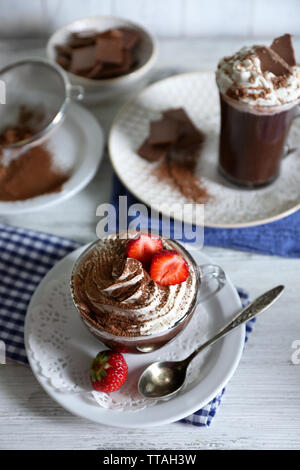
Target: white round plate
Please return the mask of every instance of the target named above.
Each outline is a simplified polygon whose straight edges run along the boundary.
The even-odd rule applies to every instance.
[[[172,108],[184,107],[196,125],[206,133],[206,139],[196,171],[201,178],[211,197],[205,207],[205,225],[212,227],[244,227],[266,223],[287,216],[300,208],[300,164],[299,151],[293,153],[283,160],[280,177],[271,186],[257,190],[248,190],[235,188],[228,183],[217,172],[219,125],[219,97],[214,74],[197,72],[177,75],[155,83],[145,89],[121,109],[112,126],[109,139],[109,150],[112,163],[117,175],[130,192],[143,202],[164,215],[170,216],[182,221],[182,210],[175,209],[190,202],[182,194],[164,181],[159,181],[153,172],[157,164],[150,163],[138,156],[137,150],[149,133],[149,121],[160,119],[162,111]],[[300,143],[300,119],[296,119],[292,127],[291,136],[296,145]],[[184,222],[193,224],[193,210],[184,212]]]
[[[71,197],[83,189],[92,179],[96,173],[97,169],[102,158],[104,145],[104,135],[101,127],[95,118],[88,110],[77,104],[71,103],[68,108],[64,122],[60,126],[47,140],[47,146],[51,151],[53,155],[54,161],[61,161],[66,169],[70,172],[71,176],[64,184],[61,191],[39,196],[22,201],[10,202],[0,202],[0,214],[18,214],[32,211],[36,211],[59,203]]]
[[[64,275],[70,275],[74,263],[85,246],[74,251],[58,263],[46,276],[37,289],[30,303],[26,317],[25,326],[25,344],[29,362],[35,376],[47,393],[63,407],[75,415],[85,418],[98,423],[119,427],[132,428],[161,425],[176,421],[189,415],[205,405],[218,394],[230,379],[236,369],[242,354],[246,329],[242,326],[231,334],[211,347],[196,383],[193,387],[188,388],[168,401],[160,401],[152,407],[134,411],[121,411],[102,408],[96,403],[84,399],[80,394],[73,393],[63,393],[53,388],[49,383],[48,379],[42,376],[37,362],[33,359],[28,342],[31,327],[29,319],[37,305],[42,303],[48,283]],[[227,277],[227,283],[221,291],[205,303],[205,309],[210,316],[213,331],[215,331],[231,318],[241,307],[240,298],[231,282]],[[96,339],[92,335],[87,334],[84,326],[78,319],[78,315],[75,309],[70,313],[78,325],[77,329],[82,329],[82,343],[80,347],[81,351],[90,351],[94,356],[100,348]],[[155,355],[162,354],[164,347],[155,352],[147,354],[125,354],[130,371],[138,367],[142,369],[155,359]],[[199,251],[192,251],[193,256],[200,265],[211,261]]]

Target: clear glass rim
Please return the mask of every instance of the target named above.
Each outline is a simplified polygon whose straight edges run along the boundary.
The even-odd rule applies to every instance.
[[[227,103],[236,109],[241,111],[248,112],[259,115],[276,114],[287,110],[299,105],[300,101],[300,97],[292,101],[285,103],[273,105],[257,105],[233,99],[229,97],[223,93],[219,90],[220,97]]]
[[[0,146],[3,148],[19,148],[28,145],[41,139],[47,134],[55,128],[63,119],[65,115],[66,109],[71,99],[70,89],[71,89],[69,80],[66,73],[64,71],[60,66],[47,59],[41,58],[27,58],[9,64],[4,67],[0,69],[0,80],[2,75],[14,68],[19,67],[26,65],[32,64],[41,65],[45,67],[48,67],[55,71],[61,79],[64,87],[64,97],[62,101],[61,105],[54,117],[48,125],[40,131],[28,138],[11,144]]]
[[[82,320],[101,335],[101,334],[109,339],[121,342],[121,341],[132,342],[146,340],[163,336],[175,329],[194,311],[198,302],[199,285],[200,283],[199,266],[189,252],[177,241],[173,239],[164,237],[152,231],[151,230],[152,235],[158,236],[163,239],[168,240],[168,239],[176,246],[178,246],[183,253],[188,259],[194,268],[196,276],[196,281],[195,292],[190,307],[180,319],[173,325],[162,332],[145,335],[133,336],[118,336],[96,327],[96,326],[89,322],[87,318],[83,317],[76,303],[74,295],[73,282],[74,276],[78,267],[82,261],[88,254],[101,240],[96,240],[89,245],[79,256],[74,263],[71,274],[70,285],[71,296],[74,305]],[[109,234],[108,236],[116,235],[123,232],[117,232],[114,234]],[[146,233],[146,230],[141,230],[142,233]],[[139,232],[133,232],[136,234]]]

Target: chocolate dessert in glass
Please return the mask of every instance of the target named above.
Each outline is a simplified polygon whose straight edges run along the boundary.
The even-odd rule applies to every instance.
[[[220,96],[221,118],[221,126],[219,146],[219,169],[222,175],[233,184],[250,188],[266,186],[275,180],[280,172],[280,164],[285,152],[285,146],[292,121],[296,115],[300,96],[300,69],[296,63],[290,34],[286,34],[274,40],[271,47],[261,46],[244,47],[233,56],[224,58],[219,62],[216,78]]]
[[[184,329],[191,319],[198,304],[203,298],[199,293],[200,284],[215,278],[217,289],[208,295],[213,295],[225,284],[225,275],[220,267],[213,265],[198,266],[190,254],[177,241],[147,234],[134,232],[126,235],[112,234],[91,244],[80,256],[74,266],[71,279],[71,293],[76,308],[84,324],[94,336],[107,346],[119,352],[147,353],[164,345],[173,339]],[[143,256],[144,246],[154,246],[158,240],[158,249],[153,254],[152,258],[143,262],[139,255]],[[135,251],[128,251],[129,243],[139,243],[142,237],[146,244]],[[158,271],[152,269],[155,264],[163,274],[160,280],[156,277]]]

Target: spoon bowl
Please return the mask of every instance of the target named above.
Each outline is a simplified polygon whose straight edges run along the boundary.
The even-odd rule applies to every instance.
[[[139,384],[139,390],[142,395],[148,398],[162,398],[160,397],[168,398],[174,395],[184,384],[186,376],[186,368],[181,361],[176,362],[167,361],[163,362],[156,362],[152,364],[145,370],[140,379]]]

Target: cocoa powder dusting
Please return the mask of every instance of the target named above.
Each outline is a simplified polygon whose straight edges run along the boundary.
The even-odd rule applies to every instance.
[[[67,181],[68,176],[53,168],[52,156],[48,150],[42,146],[37,146],[32,148],[15,159],[6,167],[1,164],[2,157],[0,154],[0,201],[14,201],[23,200],[51,192],[60,192],[63,184]]]
[[[166,159],[162,162],[153,170],[153,174],[158,180],[170,185],[180,191],[183,196],[196,203],[207,203],[211,196],[208,193],[200,178],[195,175],[195,170],[197,162],[201,155],[201,146],[198,145],[188,150],[181,150],[171,152],[167,155]]]

